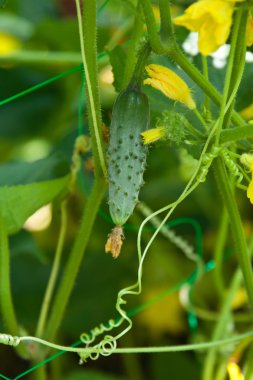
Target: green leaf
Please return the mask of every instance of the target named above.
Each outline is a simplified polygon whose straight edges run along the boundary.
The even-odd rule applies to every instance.
[[[38,160],[31,162],[9,162],[3,165],[0,165],[0,186],[8,186],[29,184],[29,183],[46,181],[66,176],[69,172],[69,166],[67,162],[58,154],[54,154],[44,159]]]
[[[123,81],[124,69],[125,65],[126,55],[125,51],[120,46],[116,46],[113,50],[109,51],[108,52],[113,71],[114,79],[113,85],[114,85],[116,91],[119,92],[121,89],[122,79]]]
[[[0,212],[5,221],[7,228],[9,234],[15,233],[20,229],[21,229],[26,219],[42,206],[48,203],[58,195],[66,188],[69,181],[69,175],[62,178],[49,181],[34,183],[28,185],[6,186],[0,187]]]
[[[19,257],[26,258],[29,256],[33,258],[36,258],[40,263],[45,265],[47,261],[46,255],[38,244],[33,234],[29,233],[25,230],[21,230],[20,232],[16,234],[11,236],[9,240],[10,248],[10,250],[12,257]]]

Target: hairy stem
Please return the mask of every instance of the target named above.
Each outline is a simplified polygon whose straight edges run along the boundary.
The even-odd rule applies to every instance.
[[[136,64],[135,67],[132,77],[130,81],[129,86],[133,85],[134,87],[136,84],[136,83],[140,86],[141,86],[143,78],[144,67],[145,67],[147,60],[151,52],[151,48],[149,44],[150,43],[145,43],[140,50],[138,55],[138,59]]]
[[[208,62],[207,57],[202,55],[202,66],[203,74],[207,82],[209,82],[209,77],[208,66]],[[210,101],[209,97],[205,94],[204,95],[204,105],[206,110],[209,111],[210,111]]]
[[[241,82],[241,78],[244,70],[246,53],[246,29],[248,14],[248,10],[242,10],[239,14],[241,17],[240,24],[237,32],[235,44],[235,53],[233,59],[232,72],[228,90],[228,99],[232,95],[234,91],[237,92],[238,88],[237,84],[238,78]],[[231,117],[232,112],[234,107],[235,99],[234,99],[226,113],[224,118],[223,125],[223,129],[227,128],[229,124]],[[233,47],[231,43],[231,49]]]
[[[96,34],[96,2],[92,0],[86,0],[83,4],[83,9],[84,21],[82,18],[80,0],[75,0],[76,4],[78,22],[80,39],[81,51],[85,75],[86,79],[87,105],[89,124],[92,142],[92,148],[95,166],[95,176],[100,176],[101,169],[105,179],[107,176],[106,160],[105,158],[104,145],[102,135],[102,120],[98,86],[97,63]]]
[[[162,42],[170,44],[172,42],[174,42],[174,29],[173,25],[171,21],[170,4],[170,0],[159,0],[160,17],[161,23],[160,34]]]
[[[235,64],[237,53],[237,47],[239,47],[238,43],[239,44],[245,43],[245,27],[243,28],[243,24],[245,21],[242,15],[242,11],[238,10],[236,13],[233,28],[231,46],[230,51],[226,73],[223,93],[221,106],[220,113],[219,121],[216,133],[216,145],[218,145],[221,131],[223,127],[224,118],[226,113],[225,109],[229,98],[232,94],[237,82],[238,76],[233,77],[233,69]],[[244,31],[244,33],[239,32],[242,27]],[[237,38],[242,34],[243,42],[241,38]],[[229,107],[229,108],[233,106],[233,101]],[[239,74],[239,69],[236,73]],[[227,123],[230,122],[228,118]]]
[[[164,49],[161,43],[157,29],[157,27],[154,14],[152,8],[150,0],[141,0],[142,5],[145,18],[148,32],[149,39],[152,50],[158,54],[163,54],[164,50]]]
[[[68,261],[65,268],[63,276],[56,295],[54,304],[53,304],[47,328],[44,335],[46,336],[48,340],[53,340],[61,323],[69,298],[74,286],[76,277],[86,248],[88,243],[95,219],[99,207],[106,189],[106,183],[104,179],[95,179],[94,185],[89,198],[88,198],[77,236],[76,237]]]
[[[19,330],[18,323],[13,302],[11,289],[10,268],[10,254],[9,249],[8,234],[6,226],[4,220],[0,214],[0,304],[3,322],[7,329],[10,334],[14,336],[19,336]],[[22,346],[17,347],[17,351],[22,358],[28,358],[28,353],[24,345],[20,345]]]
[[[228,176],[226,172],[224,164],[221,158],[217,158],[214,162],[213,165],[216,181],[228,213],[229,214],[232,237],[234,241],[234,245],[240,267],[242,271],[246,289],[249,299],[250,307],[253,308],[253,278],[251,266],[251,262],[247,247],[240,215],[235,199],[230,183]]]
[[[136,8],[136,12],[134,24],[131,39],[131,44],[129,49],[128,50],[127,58],[125,64],[124,74],[122,84],[122,88],[125,88],[128,84],[133,73],[134,69],[137,59],[137,51],[138,43],[143,32],[143,16],[142,11],[141,0],[138,0],[138,3]]]

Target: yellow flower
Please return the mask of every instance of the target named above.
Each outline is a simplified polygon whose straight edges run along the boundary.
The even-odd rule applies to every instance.
[[[19,40],[14,36],[10,34],[8,34],[4,32],[0,32],[0,55],[5,55],[10,54],[16,51],[21,49],[21,44]]]
[[[152,64],[146,67],[147,74],[151,77],[144,80],[144,84],[150,85],[160,91],[166,96],[174,100],[176,100],[184,104],[191,109],[195,109],[196,107],[194,100],[192,98],[190,90],[186,83],[176,74],[171,70],[163,66],[155,64]]]
[[[151,129],[141,133],[141,135],[143,139],[143,143],[145,144],[149,144],[159,140],[165,137],[166,135],[166,128],[164,127],[159,127]]]
[[[226,42],[230,32],[232,21],[232,17],[235,5],[235,3],[243,0],[200,0],[190,6],[185,10],[185,14],[174,19],[174,23],[185,27],[191,31],[199,32],[199,43],[198,41],[199,50],[203,55],[207,55],[215,51]]]
[[[252,179],[247,189],[247,196],[250,200],[250,201],[253,205],[253,154],[248,154],[244,153],[246,154],[242,154],[240,158],[241,163],[245,165],[249,170],[252,174]]]
[[[245,119],[248,120],[253,118],[253,103],[251,104],[247,107],[240,111],[240,115]]]
[[[244,376],[241,371],[239,366],[234,362],[230,361],[227,365],[227,370],[229,375],[229,379],[232,380],[244,380]]]

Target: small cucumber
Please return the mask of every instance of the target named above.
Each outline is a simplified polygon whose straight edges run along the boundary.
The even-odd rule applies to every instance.
[[[141,133],[149,128],[149,104],[148,99],[144,93],[142,93],[138,84],[134,83],[120,93],[117,98],[113,108],[108,151],[109,192],[109,204],[110,214],[113,221],[117,226],[122,226],[127,220],[132,213],[138,200],[138,196],[143,180],[143,175],[146,163],[147,148],[141,141]]]

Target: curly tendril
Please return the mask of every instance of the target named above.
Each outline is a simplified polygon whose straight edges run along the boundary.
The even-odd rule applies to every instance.
[[[20,337],[14,336],[7,334],[0,334],[0,344],[3,344],[8,345],[14,347],[18,346],[20,342]]]
[[[106,332],[110,331],[116,327],[120,326],[123,321],[123,320],[120,319],[117,323],[114,319],[110,319],[107,325],[101,323],[100,325],[94,328],[90,331],[90,334],[86,333],[82,333],[80,337],[80,340],[87,345],[92,343],[95,341],[96,337]]]
[[[109,356],[115,351],[117,347],[117,343],[116,338],[110,335],[105,335],[104,337],[99,343],[88,350],[87,351],[83,351],[79,353],[81,359],[80,360],[80,364],[82,364],[88,360],[86,359],[97,360],[100,355],[105,356]]]
[[[125,305],[127,302],[123,297],[123,296],[137,293],[132,291],[133,287],[139,286],[139,279],[136,285],[120,290],[118,294],[116,305],[116,309],[119,313],[121,317],[118,321],[110,319],[107,324],[101,324],[92,329],[89,334],[87,333],[81,333],[80,340],[87,346],[79,354],[81,359],[80,361],[81,365],[89,359],[93,360],[97,360],[100,355],[104,356],[108,356],[113,353],[117,346],[117,340],[127,333],[131,329],[132,325],[132,321],[128,316],[126,311],[122,309],[121,305]],[[110,335],[105,335],[99,343],[94,346],[90,348],[89,345],[95,341],[97,337],[120,326],[125,320],[129,324],[124,330],[114,337]]]
[[[228,169],[231,175],[235,178],[236,182],[236,186],[240,185],[243,179],[243,175],[240,171],[239,167],[238,166],[231,157],[228,150],[223,148],[221,151],[221,154]]]
[[[214,146],[213,146],[209,152],[204,154],[202,160],[202,166],[201,166],[199,174],[197,176],[197,183],[201,183],[206,181],[207,173],[208,175],[209,170],[214,158],[218,157],[218,156],[220,152],[220,147]]]

